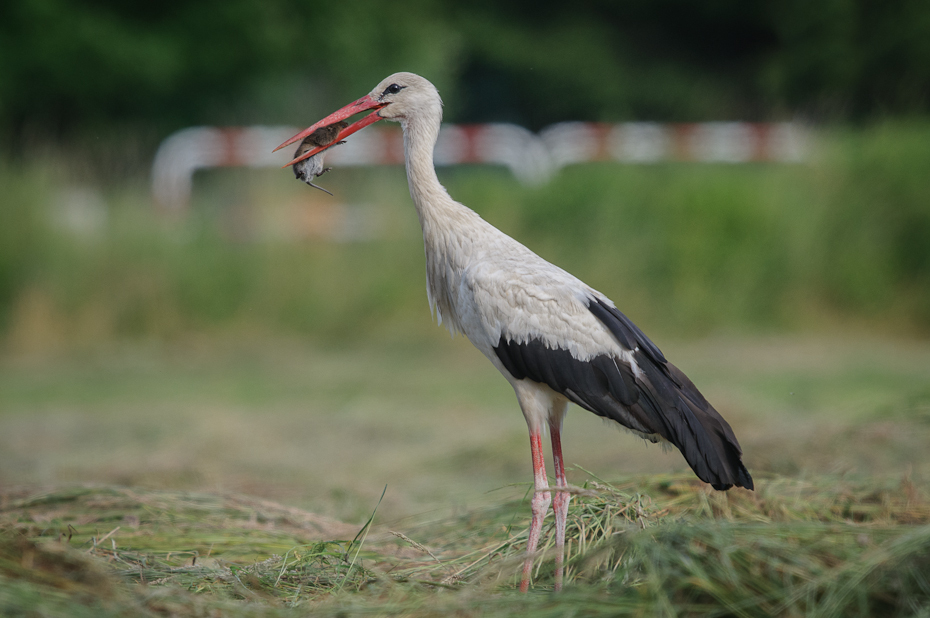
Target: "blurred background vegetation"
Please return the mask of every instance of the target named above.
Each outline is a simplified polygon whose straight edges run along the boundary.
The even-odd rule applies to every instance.
[[[327,203],[279,171],[221,170],[198,173],[191,214],[182,221],[164,221],[154,210],[147,186],[152,155],[160,140],[185,125],[306,124],[366,92],[387,73],[411,69],[435,81],[446,101],[446,119],[455,122],[512,121],[535,130],[558,121],[798,120],[815,129],[814,153],[806,164],[662,164],[636,167],[601,163],[569,167],[545,188],[524,188],[502,170],[475,166],[441,171],[453,194],[499,226],[609,294],[644,327],[692,337],[720,331],[834,330],[850,323],[904,335],[927,335],[930,324],[930,6],[917,0],[802,2],[687,1],[455,3],[419,0],[398,6],[363,2],[316,3],[291,0],[156,3],[144,6],[111,1],[23,0],[0,5],[0,187],[0,326],[7,349],[39,351],[128,339],[172,339],[196,333],[255,331],[304,336],[319,341],[411,336],[430,329],[422,283],[422,248],[400,168],[340,170],[328,178],[333,191],[377,232],[356,243],[287,233],[295,217],[326,216]]]
[[[834,0],[818,3],[661,0],[559,2],[517,2],[413,0],[398,5],[351,0],[335,3],[288,0],[168,1],[145,7],[107,0],[20,0],[0,7],[0,125],[12,136],[120,129],[133,125],[165,130],[197,123],[295,123],[369,89],[386,75],[404,68],[429,76],[448,100],[448,121],[512,121],[534,129],[562,120],[752,120],[803,117],[815,120],[863,120],[886,114],[923,114],[930,111],[930,10],[920,0]]]

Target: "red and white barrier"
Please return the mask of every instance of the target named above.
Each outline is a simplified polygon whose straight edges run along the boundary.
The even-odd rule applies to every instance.
[[[652,163],[664,161],[685,161],[739,163],[756,161],[799,162],[807,159],[809,139],[806,129],[793,123],[770,124],[723,122],[690,124],[625,123],[615,124],[568,122],[551,126],[536,134],[513,124],[443,125],[435,151],[435,164],[440,165],[475,163],[505,165],[518,180],[529,185],[542,185],[564,166],[581,162],[614,160],[626,163]],[[193,127],[174,133],[162,142],[153,161],[152,177],[154,198],[161,207],[171,210],[182,210],[189,200],[193,176],[196,170],[217,167],[279,167],[287,163],[293,154],[290,150],[271,153],[276,146],[301,129],[297,127],[257,127],[239,128]],[[403,164],[403,139],[399,128],[383,127],[354,134],[347,143],[327,153],[326,163],[335,167]]]

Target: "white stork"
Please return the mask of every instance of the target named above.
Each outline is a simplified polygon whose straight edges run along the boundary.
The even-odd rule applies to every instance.
[[[432,156],[440,128],[443,107],[438,91],[427,79],[405,71],[386,78],[372,92],[320,121],[278,147],[283,148],[322,128],[364,111],[374,110],[339,133],[337,141],[383,118],[402,123],[409,188],[422,228],[425,248],[428,299],[432,310],[453,334],[462,332],[494,365],[512,385],[529,429],[535,487],[531,503],[532,516],[520,590],[526,591],[545,513],[552,503],[556,524],[556,590],[562,587],[565,527],[569,500],[559,435],[569,402],[609,419],[652,442],[667,441],[679,449],[698,477],[720,491],[735,486],[753,489],[753,480],[741,460],[741,449],[731,428],[679,369],[667,361],[657,346],[605,296],[557,266],[552,265],[481,218],[477,213],[452,199],[437,178]],[[541,437],[547,426],[551,437],[556,486],[548,487]],[[326,148],[322,145],[299,156],[289,166]]]

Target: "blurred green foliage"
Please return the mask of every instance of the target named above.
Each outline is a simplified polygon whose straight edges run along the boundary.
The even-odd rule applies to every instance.
[[[589,166],[567,169],[551,186],[498,197],[475,181],[463,183],[452,192],[466,204],[494,204],[519,212],[518,238],[531,239],[531,247],[608,294],[630,313],[693,333],[723,328],[822,326],[840,317],[890,320],[900,331],[930,327],[930,126],[925,122],[884,123],[864,130],[838,130],[820,133],[820,151],[811,165],[723,165]]]
[[[43,190],[43,180],[40,176],[20,171],[13,171],[0,165],[0,184],[4,192],[4,204],[0,211],[0,326],[5,328],[10,306],[24,287],[37,276],[37,271],[47,248],[43,242],[48,237],[43,233],[45,228],[44,213],[47,196]]]
[[[156,145],[169,131],[192,124],[304,124],[361,95],[391,71],[410,70],[427,75],[444,94],[448,121],[513,121],[534,129],[562,120],[757,120],[796,117],[825,121],[868,120],[857,129],[830,129],[814,165],[589,165],[569,167],[542,189],[522,188],[499,168],[442,169],[453,195],[517,238],[612,296],[634,319],[694,334],[722,328],[788,328],[844,318],[894,321],[900,329],[925,332],[930,325],[930,129],[920,118],[930,111],[930,4],[916,0],[831,0],[820,3],[659,0],[552,2],[517,2],[413,0],[397,5],[349,0],[333,4],[299,0],[237,0],[136,4],[102,0],[22,0],[0,4],[0,259],[0,327],[25,341],[104,340],[126,336],[167,336],[208,328],[249,327],[340,338],[427,327],[422,287],[422,252],[401,171],[341,171],[355,181],[341,189],[347,203],[368,203],[402,223],[401,232],[366,243],[244,241],[226,227],[240,186],[228,180],[266,173],[240,170],[199,174],[194,216],[171,225],[156,218],[143,179]],[[247,198],[253,208],[278,200],[267,193]]]
[[[427,75],[455,105],[448,108],[450,121],[512,120],[534,129],[561,120],[672,120],[767,119],[798,115],[830,120],[930,111],[930,5],[920,0],[849,0],[768,2],[660,0],[554,2],[520,0],[516,2],[413,0],[399,4],[347,0],[325,3],[306,0],[209,0],[198,2],[125,3],[112,0],[21,0],[0,3],[0,132],[17,144],[23,137],[99,131],[116,126],[157,126],[160,133],[193,123],[306,122],[310,116],[365,93],[388,73],[407,69]]]
[[[785,330],[828,327],[853,321],[900,333],[926,333],[930,326],[930,163],[930,124],[885,123],[869,129],[822,132],[820,154],[806,165],[587,164],[567,167],[548,186],[523,187],[501,168],[472,166],[439,170],[452,195],[548,259],[566,268],[608,295],[649,333],[661,329],[694,336],[716,331]],[[303,241],[245,234],[227,223],[238,207],[257,220],[288,197],[270,197],[265,186],[248,197],[248,178],[298,190],[306,189],[279,171],[219,170],[199,179],[191,215],[183,221],[160,220],[143,185],[110,186],[101,199],[108,216],[95,231],[63,224],[62,193],[67,185],[48,173],[0,166],[0,183],[8,190],[0,232],[0,313],[11,345],[27,348],[47,342],[100,342],[127,337],[164,338],[229,330],[297,334],[328,341],[409,336],[432,331],[424,290],[422,244],[401,168],[340,170],[329,182],[346,203],[369,203],[386,227],[371,241],[342,242],[317,237]],[[325,213],[326,203],[300,204],[297,214]],[[238,182],[239,206],[219,189]]]

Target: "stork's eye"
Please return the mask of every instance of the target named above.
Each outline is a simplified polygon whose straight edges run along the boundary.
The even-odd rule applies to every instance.
[[[382,94],[382,96],[396,94],[406,86],[401,86],[395,83],[387,87]]]

